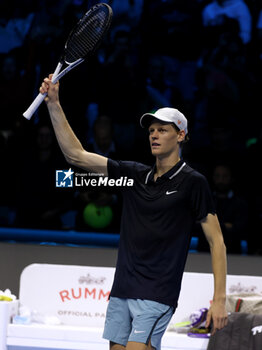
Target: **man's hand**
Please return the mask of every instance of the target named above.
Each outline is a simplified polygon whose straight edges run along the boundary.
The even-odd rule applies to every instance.
[[[211,334],[213,335],[216,331],[221,329],[225,326],[227,325],[228,319],[228,314],[225,307],[225,303],[221,301],[213,301],[207,315],[206,324],[205,323],[206,328],[210,327],[212,324]]]
[[[50,74],[48,78],[45,78],[39,90],[41,94],[47,93],[47,98],[46,96],[45,101],[48,103],[46,104],[59,102],[59,93],[58,95],[59,89],[59,82],[58,82],[55,84],[53,84],[51,80],[53,75],[54,74]]]

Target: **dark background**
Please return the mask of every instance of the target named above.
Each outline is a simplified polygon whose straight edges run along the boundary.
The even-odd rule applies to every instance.
[[[262,24],[259,20],[262,8],[262,2],[249,0],[212,1],[204,0],[128,0],[124,1],[108,1],[114,12],[112,27],[98,52],[61,81],[60,96],[62,106],[73,129],[85,148],[116,159],[141,161],[147,164],[154,164],[147,142],[147,131],[140,129],[139,118],[143,113],[167,106],[175,107],[184,113],[189,123],[189,142],[184,145],[183,156],[188,163],[207,177],[213,192],[222,229],[229,253],[243,254],[243,241],[247,246],[246,253],[253,254],[262,254],[262,189],[260,175],[262,128],[261,118],[262,106],[261,92]],[[1,192],[0,199],[0,226],[7,228],[23,228],[82,232],[113,233],[118,234],[121,211],[121,198],[116,191],[86,189],[67,189],[55,188],[55,170],[69,169],[58,148],[45,105],[41,106],[30,122],[21,116],[37,93],[43,78],[54,70],[67,36],[72,27],[95,1],[73,0],[23,0],[1,0],[0,5],[0,98],[1,102],[0,133],[1,170],[0,175]],[[108,205],[113,213],[113,220],[104,227],[93,226],[83,216],[84,209],[92,202],[99,209]],[[198,251],[207,251],[200,228],[197,224],[193,235],[199,238]],[[212,19],[207,13],[215,14]],[[81,173],[81,169],[72,169]]]

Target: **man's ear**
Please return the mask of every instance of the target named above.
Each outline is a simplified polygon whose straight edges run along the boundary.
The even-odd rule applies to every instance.
[[[182,142],[186,139],[185,138],[186,135],[184,130],[180,130],[178,134],[178,142]]]

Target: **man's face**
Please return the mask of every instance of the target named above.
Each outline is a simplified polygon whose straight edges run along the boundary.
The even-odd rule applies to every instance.
[[[220,192],[221,193],[227,193],[229,190],[231,186],[232,182],[231,172],[229,168],[225,166],[221,165],[217,165],[215,169],[213,175],[213,180],[215,187],[216,191]]]
[[[48,149],[52,146],[53,142],[53,137],[52,130],[47,126],[43,126],[38,130],[37,139],[37,144],[39,149],[43,150]]]
[[[149,138],[151,149],[152,155],[161,157],[168,156],[177,150],[179,146],[178,142],[183,140],[183,136],[179,134],[171,124],[165,124],[158,122],[153,122],[149,127]]]

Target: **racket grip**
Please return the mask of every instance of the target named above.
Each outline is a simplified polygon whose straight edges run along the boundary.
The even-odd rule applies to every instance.
[[[23,113],[23,115],[26,119],[30,120],[33,115],[40,105],[44,100],[47,95],[47,93],[43,94],[39,93],[37,97],[35,99],[31,104],[27,110]],[[56,68],[52,78],[52,82],[55,84],[57,82],[59,77],[59,73],[62,67],[62,62],[59,62]]]
[[[47,95],[47,93],[43,94],[39,93],[37,97],[35,99],[31,104],[27,110],[23,113],[23,115],[26,119],[30,120],[33,115],[40,105],[44,100]]]

